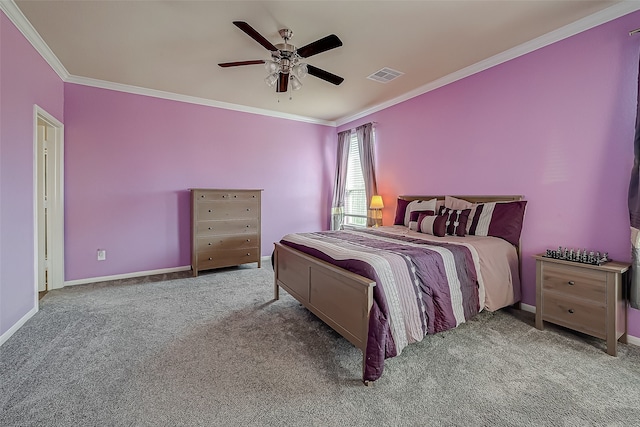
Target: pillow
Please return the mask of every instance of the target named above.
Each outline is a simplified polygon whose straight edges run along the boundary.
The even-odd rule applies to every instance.
[[[407,207],[405,214],[404,225],[409,226],[411,211],[425,211],[429,210],[436,211],[436,206],[437,198],[432,199],[427,201],[423,200],[415,200],[410,202]]]
[[[446,217],[444,216],[425,213],[420,213],[418,217],[417,226],[417,231],[422,233],[429,234],[436,236],[441,237],[445,236],[446,232]]]
[[[513,202],[494,202],[479,204],[476,205],[475,213],[470,218],[471,224],[469,228],[469,234],[481,236],[492,236],[501,238],[509,242],[514,245],[518,245],[520,238],[527,201],[515,201]]]
[[[453,235],[461,237],[465,237],[466,233],[467,222],[471,211],[471,209],[458,209],[454,210],[443,206],[440,209],[439,215],[446,217],[447,233],[449,235]]]
[[[394,221],[394,225],[406,225],[405,222],[405,215],[409,201],[403,199],[397,198],[396,212]]]
[[[461,210],[470,209],[474,207],[474,203],[461,199],[450,196],[445,196],[444,206],[451,209],[456,210]]]
[[[424,211],[420,210],[415,210],[410,212],[410,214],[409,229],[415,231],[419,231],[419,225],[418,223],[420,214],[421,215],[426,215],[435,216],[435,210],[426,210]]]

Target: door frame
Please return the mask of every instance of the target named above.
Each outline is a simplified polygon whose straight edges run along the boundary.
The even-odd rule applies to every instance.
[[[64,125],[54,117],[37,105],[34,105],[33,138],[33,198],[34,232],[34,284],[36,307],[38,306],[39,253],[38,246],[39,235],[38,230],[38,155],[38,137],[37,133],[39,120],[44,121],[53,132],[52,145],[48,149],[48,154],[51,158],[48,180],[48,205],[47,209],[48,233],[48,290],[62,288],[64,284]]]

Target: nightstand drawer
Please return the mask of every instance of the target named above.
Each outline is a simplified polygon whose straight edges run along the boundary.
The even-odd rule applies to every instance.
[[[558,265],[549,263],[545,265],[543,275],[544,291],[558,292],[566,295],[580,298],[598,303],[605,301],[606,295],[606,273],[602,271],[566,265]]]
[[[547,293],[545,297],[542,315],[545,320],[600,338],[606,338],[606,308],[603,300],[598,304],[577,298],[567,298],[555,293]]]

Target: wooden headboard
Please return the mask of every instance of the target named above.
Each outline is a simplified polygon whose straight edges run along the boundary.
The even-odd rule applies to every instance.
[[[485,195],[463,196],[451,195],[449,196],[475,203],[499,202],[518,201],[523,200],[523,196],[519,195],[499,195],[501,196],[493,195]],[[439,200],[444,200],[445,196],[430,195],[422,196],[404,196],[398,196],[398,198],[409,201],[420,200],[430,200],[436,198]]]

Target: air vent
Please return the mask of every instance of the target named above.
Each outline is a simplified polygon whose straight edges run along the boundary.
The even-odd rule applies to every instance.
[[[387,83],[392,80],[404,74],[404,73],[386,67],[374,73],[367,77],[369,79],[383,83]]]

